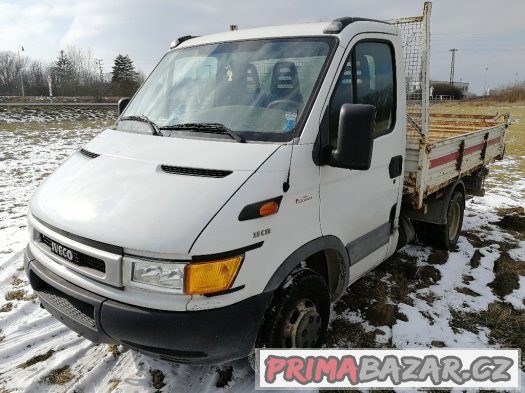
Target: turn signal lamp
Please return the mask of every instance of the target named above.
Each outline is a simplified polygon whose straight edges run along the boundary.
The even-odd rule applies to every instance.
[[[277,213],[279,208],[279,204],[274,201],[270,201],[261,206],[259,210],[260,217],[267,216]]]
[[[244,256],[236,256],[216,261],[191,263],[186,266],[185,273],[185,284],[184,293],[192,295],[195,294],[206,294],[224,291],[230,288],[237,274]]]
[[[255,219],[276,214],[279,210],[280,204],[282,200],[283,196],[279,196],[274,198],[265,200],[248,205],[243,208],[238,217],[239,221],[244,221],[248,220]]]

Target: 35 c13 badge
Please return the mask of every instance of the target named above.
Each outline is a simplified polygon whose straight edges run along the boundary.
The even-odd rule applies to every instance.
[[[253,238],[257,238],[263,236],[265,236],[271,233],[270,227],[266,229],[261,230],[254,232],[253,233]]]

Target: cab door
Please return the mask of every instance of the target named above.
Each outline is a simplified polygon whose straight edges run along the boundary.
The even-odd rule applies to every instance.
[[[321,202],[320,216],[323,235],[334,235],[340,238],[346,246],[349,254],[351,266],[350,271],[352,281],[385,259],[396,213],[396,206],[402,185],[402,166],[404,151],[402,121],[396,121],[396,106],[395,50],[388,34],[359,35],[360,39],[354,39],[347,49],[346,56],[331,94],[321,124],[321,132],[329,133],[328,142],[331,148],[336,148],[340,108],[345,103],[371,104],[376,107],[374,139],[371,167],[367,170],[352,170],[333,167],[328,164],[321,166],[320,198]]]

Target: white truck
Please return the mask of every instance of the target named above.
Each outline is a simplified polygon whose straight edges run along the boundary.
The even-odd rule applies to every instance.
[[[330,22],[232,31],[203,37],[184,37],[175,42],[133,98],[120,100],[118,121],[75,153],[37,189],[29,207],[30,240],[25,253],[25,270],[43,307],[70,328],[93,342],[119,343],[141,352],[179,362],[202,364],[218,363],[251,355],[256,347],[321,347],[328,324],[330,303],[339,298],[351,284],[413,239],[447,249],[454,247],[460,233],[466,193],[481,193],[487,164],[503,155],[508,117],[434,115],[429,113],[429,28],[430,6],[427,2],[423,16],[387,22],[345,16]]]

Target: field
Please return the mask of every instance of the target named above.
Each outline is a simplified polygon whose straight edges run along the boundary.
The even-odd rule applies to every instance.
[[[508,132],[506,158],[492,165],[486,185],[486,196],[468,199],[463,232],[456,250],[448,253],[411,244],[353,285],[345,296],[333,306],[327,347],[377,347],[417,348],[440,347],[462,348],[475,347],[510,347],[525,348],[525,105],[497,106],[450,103],[434,106],[435,111],[463,113],[510,113],[514,123]],[[155,391],[186,392],[216,391],[245,392],[254,390],[253,374],[245,359],[221,366],[201,367],[178,365],[137,354],[118,346],[95,345],[71,332],[39,307],[22,268],[22,253],[27,240],[26,213],[29,198],[38,185],[73,152],[115,120],[115,109],[107,107],[22,108],[0,106],[0,391],[101,392]]]

